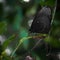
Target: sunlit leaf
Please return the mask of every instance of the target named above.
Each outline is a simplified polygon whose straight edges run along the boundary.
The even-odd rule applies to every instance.
[[[10,43],[14,40],[15,36],[16,35],[13,35],[7,39],[3,44],[3,47],[4,49],[7,48]]]

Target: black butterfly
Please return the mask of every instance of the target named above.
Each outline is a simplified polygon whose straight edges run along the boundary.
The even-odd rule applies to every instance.
[[[51,9],[50,8],[45,6],[46,7],[44,7],[38,12],[33,21],[31,27],[29,31],[33,33],[44,33],[44,34],[49,32],[51,25]]]

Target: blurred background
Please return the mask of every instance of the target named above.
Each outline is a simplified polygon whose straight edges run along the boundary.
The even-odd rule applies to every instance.
[[[0,60],[28,60],[26,59],[31,60],[60,60],[60,1],[58,0],[57,1],[56,11],[55,14],[54,19],[52,23],[50,35],[48,36],[37,44],[37,46],[33,49],[33,48],[40,39],[39,38],[35,39],[31,38],[32,39],[28,39],[24,41],[23,42],[16,51],[12,57],[11,56],[11,55],[14,51],[19,43],[20,39],[28,36],[32,35],[29,31],[29,29],[31,26],[33,20],[36,14],[43,6],[47,6],[51,7],[52,11],[52,15],[53,13],[53,12],[55,5],[55,0],[0,0]],[[28,57],[28,58],[25,57],[29,56]],[[31,51],[32,48],[33,50]]]

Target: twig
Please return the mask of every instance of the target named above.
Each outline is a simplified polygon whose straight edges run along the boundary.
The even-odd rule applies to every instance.
[[[33,36],[23,37],[20,41],[19,39],[19,43],[13,52],[12,51],[11,57],[13,57],[13,56],[22,43],[26,40],[32,38],[42,38],[43,36],[43,38],[47,35],[40,36],[42,35],[36,35],[38,36]]]
[[[57,4],[57,0],[55,0],[55,6],[53,10],[52,18],[51,25],[52,27],[52,23],[53,23],[56,11]],[[51,46],[49,52],[47,55],[48,56],[49,55],[51,51]],[[49,38],[52,28],[51,29],[48,36]]]
[[[53,12],[51,24],[52,25],[55,15],[56,11],[57,4],[57,0],[55,2],[55,6]]]

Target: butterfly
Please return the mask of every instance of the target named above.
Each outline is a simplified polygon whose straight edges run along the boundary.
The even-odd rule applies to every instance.
[[[39,11],[38,12],[35,17],[33,21],[29,30],[31,33],[41,33],[45,34],[49,33],[49,32],[51,25],[51,8],[49,7],[43,6],[45,7],[41,7],[43,8]]]

